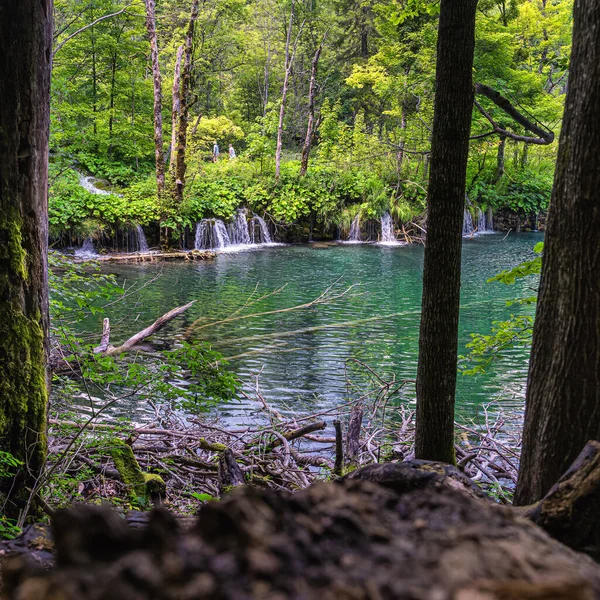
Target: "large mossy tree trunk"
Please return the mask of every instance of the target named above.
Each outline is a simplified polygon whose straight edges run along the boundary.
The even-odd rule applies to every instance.
[[[8,452],[23,462],[18,477],[0,484],[12,490],[11,498],[18,501],[26,484],[36,477],[44,463],[46,450],[46,406],[48,394],[47,351],[48,313],[47,278],[47,216],[49,100],[52,47],[52,0],[3,0],[0,4],[0,451]],[[8,503],[5,508],[11,513],[15,505]]]
[[[464,209],[469,138],[474,95],[472,76],[474,49],[476,0],[441,0],[437,50],[436,87],[430,173],[427,209],[427,236],[424,260],[422,308],[417,379],[416,458],[454,463],[454,444],[453,431],[456,378],[463,214]]]
[[[600,440],[600,203],[597,196],[600,185],[600,155],[598,143],[600,136],[600,4],[595,0],[576,0],[574,7],[573,45],[569,82],[552,196],[549,210],[538,306],[534,329],[527,393],[523,448],[515,503],[528,504],[540,499],[590,439]]]

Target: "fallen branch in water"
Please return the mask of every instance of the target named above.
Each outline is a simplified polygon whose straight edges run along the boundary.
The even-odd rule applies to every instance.
[[[161,316],[151,325],[132,336],[120,346],[114,347],[109,344],[110,334],[110,323],[108,318],[104,318],[104,323],[102,340],[100,345],[94,349],[94,353],[98,353],[107,356],[119,355],[130,350],[146,339],[162,329],[168,323],[183,313],[195,303],[195,300],[185,305],[173,309]]]

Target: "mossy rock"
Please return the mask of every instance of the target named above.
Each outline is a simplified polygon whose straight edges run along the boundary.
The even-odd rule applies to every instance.
[[[111,450],[111,454],[116,468],[120,475],[123,482],[128,488],[129,494],[131,499],[145,505],[151,502],[155,504],[159,503],[166,493],[166,484],[160,475],[142,472],[131,447],[120,439],[114,439]]]

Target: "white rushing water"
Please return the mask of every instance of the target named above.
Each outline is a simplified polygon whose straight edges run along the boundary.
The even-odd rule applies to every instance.
[[[93,258],[98,256],[95,248],[94,243],[91,237],[87,237],[84,241],[81,247],[75,250],[75,255],[79,258]]]
[[[262,246],[274,245],[267,223],[261,217],[254,215],[249,221],[246,209],[239,209],[236,213],[234,220],[227,225],[220,219],[203,219],[196,225],[195,236],[195,250],[214,250],[222,252],[233,252],[250,249]]]
[[[360,213],[352,220],[348,241],[350,243],[359,243],[362,241],[361,238]]]
[[[381,218],[381,237],[379,243],[381,245],[395,246],[396,245],[403,245],[403,243],[397,240],[395,234],[395,230],[393,221],[391,216],[389,212],[386,212]]]
[[[491,209],[488,209],[487,214],[482,211],[479,207],[476,207],[476,224],[474,223],[473,216],[470,209],[466,207],[464,210],[463,231],[463,236],[469,237],[470,236],[494,232],[493,227],[493,215]]]
[[[142,253],[146,253],[150,252],[144,232],[140,224],[135,226],[136,238],[138,252]]]
[[[118,194],[114,192],[106,190],[101,188],[96,185],[100,180],[92,176],[87,176],[77,171],[79,178],[79,184],[90,193],[96,195],[112,195],[122,197],[122,194]]]

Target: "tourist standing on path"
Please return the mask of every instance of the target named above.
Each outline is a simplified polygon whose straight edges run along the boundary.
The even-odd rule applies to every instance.
[[[220,153],[219,147],[216,141],[215,140],[213,147],[213,162],[217,163],[219,156],[219,151]]]
[[[235,158],[236,156],[236,154],[232,144],[229,144],[229,159],[231,160]]]

